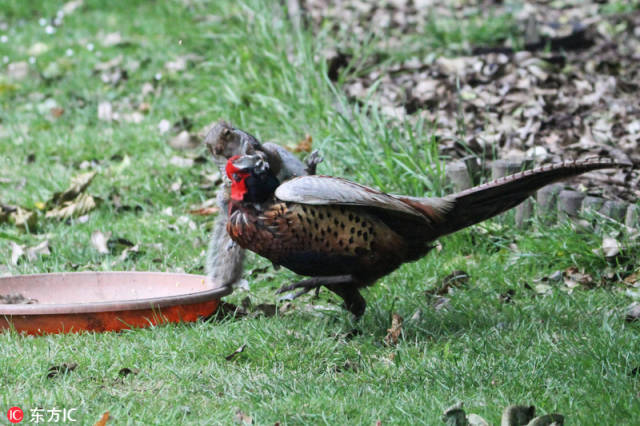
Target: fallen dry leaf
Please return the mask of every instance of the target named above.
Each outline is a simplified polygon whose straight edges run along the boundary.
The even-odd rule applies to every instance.
[[[22,246],[12,241],[10,243],[12,251],[11,252],[11,264],[15,266],[18,262],[20,258],[24,255],[24,246]]]
[[[196,224],[192,219],[187,216],[181,216],[177,218],[176,223],[177,224],[183,226],[185,226],[194,231],[198,228]]]
[[[640,287],[640,272],[635,272],[629,275],[630,276],[625,277],[623,281],[628,285],[632,287]]]
[[[171,129],[171,125],[170,121],[166,119],[163,119],[159,122],[158,127],[158,131],[162,134],[166,133]]]
[[[274,304],[262,303],[255,306],[253,310],[250,314],[250,318],[254,318],[259,316],[270,317],[274,316],[277,311],[276,305]]]
[[[177,72],[186,70],[187,66],[187,60],[183,57],[177,57],[176,59],[172,61],[168,61],[165,63],[165,67],[168,71],[173,72]]]
[[[247,315],[247,313],[245,309],[239,306],[227,302],[221,301],[220,305],[216,311],[213,315],[214,319],[221,320],[227,318],[225,317],[230,317],[241,318]]]
[[[51,218],[63,220],[84,215],[96,208],[97,205],[95,200],[91,195],[85,194],[79,194],[75,200],[65,202],[60,206],[49,210],[45,215],[46,218]]]
[[[421,309],[417,309],[413,314],[410,319],[410,321],[417,322],[421,320],[423,314]]]
[[[397,344],[400,334],[401,336],[402,330],[403,318],[399,315],[393,312],[391,327],[387,330],[387,334],[384,339],[385,343],[388,345],[393,346]]]
[[[132,374],[134,375],[138,374],[139,370],[137,369],[131,369],[127,367],[123,367],[125,368],[121,368],[118,372],[118,375],[122,377],[125,377]]]
[[[47,205],[59,205],[66,201],[70,201],[76,198],[79,194],[83,193],[93,180],[97,174],[96,170],[77,175],[72,178],[69,187],[64,191],[55,193],[47,203]]]
[[[119,252],[124,249],[133,247],[134,243],[126,238],[120,237],[113,237],[108,239],[107,246],[110,252]]]
[[[612,258],[616,256],[620,253],[620,244],[615,238],[603,236],[602,249],[604,254],[606,258]]]
[[[73,0],[71,1],[67,2],[61,7],[61,11],[65,14],[63,15],[69,15],[73,13],[74,11],[83,6],[84,2],[84,0]]]
[[[562,280],[564,273],[565,272],[561,270],[557,270],[550,274],[549,276],[542,279],[544,281],[554,282],[558,282]]]
[[[105,426],[110,417],[110,415],[109,411],[106,411],[101,417],[94,425],[95,426]]]
[[[136,244],[131,247],[125,248],[118,259],[123,262],[129,258],[132,258],[140,254],[140,248],[138,244]]]
[[[534,289],[536,293],[543,295],[550,294],[552,291],[552,286],[547,284],[540,283],[535,285]]]
[[[633,302],[627,309],[626,318],[625,316],[625,321],[630,322],[639,321],[640,319],[640,303],[636,302]]]
[[[193,215],[205,216],[214,215],[218,214],[220,209],[216,206],[213,206],[209,207],[202,207],[189,210],[189,213]]]
[[[51,367],[48,369],[47,378],[53,378],[61,374],[65,374],[72,371],[77,367],[77,363],[73,362],[71,363],[64,363],[60,365],[55,365]]]
[[[39,256],[50,255],[49,244],[49,240],[45,240],[35,246],[26,249],[27,258],[29,261],[33,261]]]
[[[147,113],[149,112],[151,108],[151,104],[147,102],[141,102],[138,106],[137,110],[141,112],[142,113]]]
[[[37,223],[37,215],[33,212],[25,209],[21,207],[17,207],[16,209],[9,214],[9,222],[15,226],[20,228],[25,229],[33,230]]]
[[[219,208],[217,198],[211,198],[196,206],[192,206],[188,213],[195,215],[200,215],[204,216],[216,214],[219,212]]]
[[[25,79],[29,74],[29,65],[26,61],[17,62],[11,63],[7,65],[7,77],[12,80],[17,81]]]
[[[99,253],[104,254],[109,254],[110,252],[107,246],[107,243],[111,236],[111,232],[109,231],[105,233],[98,231],[94,231],[91,235],[91,244]]]
[[[516,293],[514,289],[509,289],[505,292],[500,294],[499,296],[499,300],[503,303],[513,303],[513,297],[514,297]]]
[[[297,143],[295,147],[293,149],[294,152],[311,152],[312,148],[312,143],[313,141],[311,135],[307,134],[304,139],[303,139]]]
[[[229,361],[233,360],[236,356],[244,351],[247,345],[246,344],[242,344],[241,346],[237,348],[234,352],[226,356],[225,357],[226,360]]]
[[[201,183],[198,187],[203,190],[207,190],[215,188],[222,183],[222,175],[218,172],[211,173],[201,172]]]
[[[103,46],[108,47],[125,44],[124,40],[120,32],[113,32],[115,33],[110,33],[105,35],[102,39],[102,42]]]
[[[123,55],[119,55],[107,61],[97,63],[94,67],[93,70],[97,72],[102,72],[109,71],[121,65],[122,62],[124,58]]]
[[[339,373],[347,371],[358,372],[359,370],[359,366],[357,362],[349,360],[346,360],[342,365],[338,365],[334,366],[333,371],[337,373]]]
[[[451,301],[451,299],[447,297],[440,296],[436,296],[436,297],[433,303],[434,309],[437,311],[445,309],[445,310],[449,308]]]
[[[170,164],[179,167],[184,168],[188,168],[193,166],[194,165],[194,161],[192,158],[188,158],[176,156],[173,156],[169,161]]]
[[[238,410],[235,415],[235,416],[234,420],[238,423],[245,424],[253,424],[253,418],[249,416],[240,410]]]
[[[188,130],[183,130],[174,137],[169,140],[169,145],[173,148],[179,150],[187,150],[194,149],[200,146],[200,140],[197,136],[192,134]]]
[[[593,287],[594,283],[593,277],[589,274],[584,273],[580,271],[575,267],[568,267],[564,272],[564,283],[569,289],[573,289],[580,285],[587,287]]]
[[[105,101],[101,101],[98,105],[97,115],[99,120],[105,121],[109,122],[113,120],[113,108],[111,102]]]
[[[122,114],[121,117],[122,121],[129,123],[139,124],[140,123],[144,120],[144,116],[141,112],[137,111],[132,111],[134,112],[126,113]]]
[[[442,285],[438,289],[425,292],[427,294],[436,294],[442,296],[451,292],[452,289],[460,287],[468,283],[469,279],[469,275],[464,271],[460,270],[456,270],[451,273],[445,277],[442,281]]]
[[[56,119],[61,117],[64,113],[64,108],[60,107],[52,107],[50,110],[51,116]]]

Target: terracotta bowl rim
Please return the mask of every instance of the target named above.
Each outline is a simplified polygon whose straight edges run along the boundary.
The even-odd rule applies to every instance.
[[[0,304],[0,315],[35,315],[91,313],[100,312],[123,311],[145,309],[154,309],[177,305],[187,305],[214,300],[229,294],[234,290],[230,287],[208,288],[202,291],[168,296],[138,299],[125,299],[116,301],[60,304]],[[82,271],[80,272],[64,272],[16,275],[0,277],[0,286],[3,280],[16,278],[25,279],[31,277],[77,275],[93,275],[97,274],[106,275],[126,274],[137,275],[171,275],[196,278],[206,280],[207,276],[194,274],[151,271]]]

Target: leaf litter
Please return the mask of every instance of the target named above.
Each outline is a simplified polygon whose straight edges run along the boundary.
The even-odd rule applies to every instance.
[[[573,2],[530,1],[512,17],[515,26],[511,31],[520,36],[523,43],[519,52],[510,44],[510,36],[494,40],[491,46],[475,46],[452,42],[443,47],[430,48],[429,43],[439,23],[468,22],[471,16],[482,22],[491,17],[508,16],[509,10],[487,0],[470,0],[453,4],[442,1],[386,1],[381,4],[352,0],[303,0],[300,4],[309,25],[317,34],[330,34],[333,45],[317,59],[327,61],[330,76],[337,76],[336,63],[356,70],[344,76],[343,88],[353,102],[365,104],[377,104],[381,112],[397,119],[432,123],[442,157],[461,158],[471,153],[483,159],[534,157],[538,164],[603,155],[640,165],[640,122],[638,118],[640,81],[640,13],[605,14],[597,1]],[[601,170],[575,179],[591,194],[634,202],[640,197],[640,174],[636,171]],[[405,59],[394,58],[393,53],[400,45],[406,51],[416,44],[420,45],[413,55]],[[362,49],[366,44],[374,53],[356,63],[352,54]]]

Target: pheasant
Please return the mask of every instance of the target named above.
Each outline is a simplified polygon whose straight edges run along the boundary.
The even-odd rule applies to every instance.
[[[294,298],[315,288],[324,286],[344,299],[345,307],[358,318],[365,312],[366,303],[358,289],[371,285],[404,263],[418,260],[429,252],[435,239],[485,220],[516,206],[541,187],[556,181],[597,169],[630,166],[625,164],[599,159],[552,164],[512,175],[443,198],[421,198],[388,194],[341,178],[318,175],[297,177],[280,184],[267,163],[258,156],[247,155],[230,157],[226,165],[226,173],[232,183],[227,232],[237,244],[297,273],[312,277],[281,288],[278,293],[300,289]]]

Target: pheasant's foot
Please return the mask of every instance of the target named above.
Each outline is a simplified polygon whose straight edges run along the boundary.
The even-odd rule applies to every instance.
[[[303,293],[296,293],[301,295],[309,291],[314,288],[321,286],[321,284],[318,284],[316,278],[311,278],[313,279],[309,279],[293,283],[282,287],[276,291],[276,294],[280,294],[297,289],[303,289]]]
[[[337,275],[339,276],[315,277],[297,282],[280,288],[275,294],[279,294],[293,290],[301,289],[291,297],[291,300],[295,299],[315,288],[317,291],[322,285],[342,298],[343,298],[345,308],[349,311],[358,319],[362,316],[366,308],[366,303],[355,285],[356,281],[352,275]]]
[[[333,285],[327,285],[328,289],[344,299],[344,308],[354,315],[355,319],[358,320],[364,314],[366,307],[366,302],[356,287]]]
[[[341,276],[316,277],[296,282],[282,287],[276,291],[276,294],[280,294],[297,289],[302,289],[291,298],[295,299],[313,289],[317,289],[319,291],[320,286],[338,285],[350,282],[352,281],[352,275],[339,275]]]

